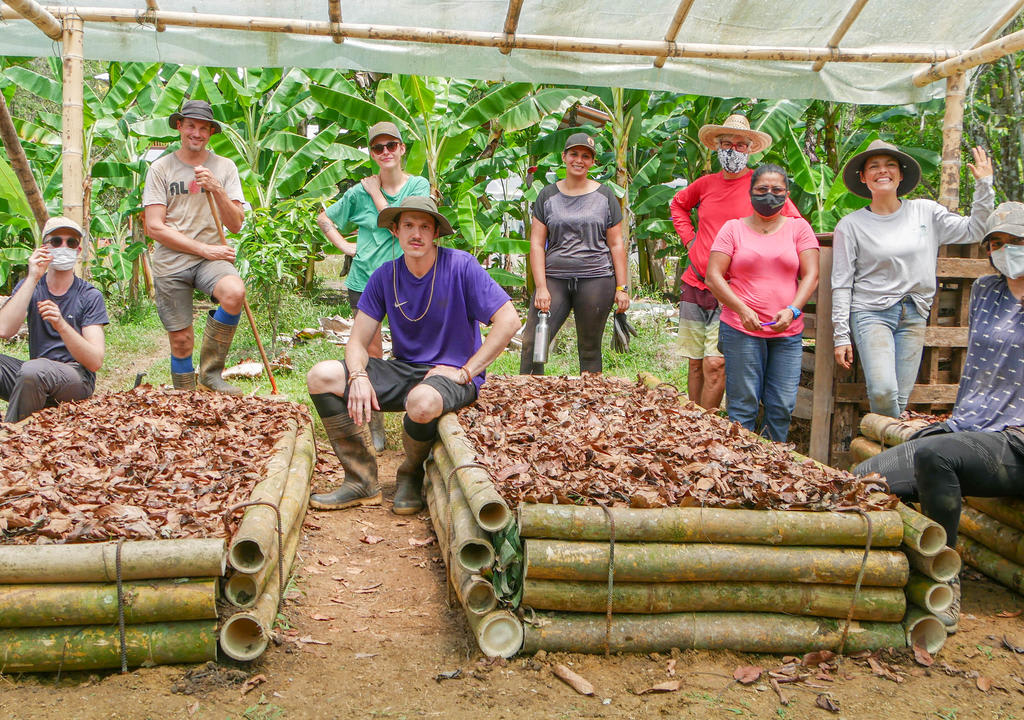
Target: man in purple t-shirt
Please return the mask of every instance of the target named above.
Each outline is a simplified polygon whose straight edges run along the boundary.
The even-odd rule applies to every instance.
[[[9,401],[5,421],[17,422],[48,405],[70,400],[80,400],[91,396],[95,386],[95,372],[101,366],[105,350],[104,327],[109,321],[101,292],[74,274],[74,267],[81,255],[82,227],[69,218],[57,217],[48,219],[43,229],[43,244],[29,256],[27,277],[18,283],[13,294],[0,310],[0,337],[12,338],[27,318],[30,360],[26,361],[0,354],[0,397]]]
[[[409,196],[398,206],[386,208],[378,214],[378,226],[389,228],[401,247],[404,256],[380,266],[371,276],[360,299],[344,362],[324,361],[314,366],[307,375],[308,390],[333,448],[345,470],[345,480],[337,490],[310,496],[311,507],[328,510],[381,503],[376,460],[366,445],[359,426],[370,420],[371,410],[405,411],[403,441],[406,458],[396,471],[395,514],[413,514],[422,509],[423,464],[436,437],[439,416],[473,403],[484,380],[484,370],[500,354],[521,325],[509,297],[470,254],[436,245],[437,238],[454,232],[430,197]],[[389,360],[368,357],[367,347],[386,315],[390,324],[393,358]],[[485,341],[481,342],[479,323],[493,325]]]

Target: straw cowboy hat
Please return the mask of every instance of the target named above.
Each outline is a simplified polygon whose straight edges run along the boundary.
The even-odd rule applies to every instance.
[[[902,179],[897,189],[897,195],[903,195],[914,189],[920,181],[921,173],[920,166],[914,158],[891,143],[876,139],[863,151],[854,156],[847,162],[842,171],[843,181],[849,191],[854,194],[870,200],[872,196],[870,191],[860,178],[860,174],[868,158],[877,155],[890,155],[898,161],[901,169]]]
[[[702,126],[698,132],[698,136],[701,142],[711,149],[717,149],[716,139],[721,135],[737,135],[745,137],[750,143],[749,154],[759,153],[768,149],[772,145],[773,139],[769,134],[751,129],[747,118],[740,114],[734,114],[729,116],[722,125],[716,125],[710,124]]]
[[[432,198],[424,196],[408,196],[399,205],[386,207],[378,213],[377,227],[388,228],[395,222],[399,214],[406,211],[415,211],[424,213],[433,217],[437,223],[439,236],[450,235],[454,232],[448,220],[438,210]]]

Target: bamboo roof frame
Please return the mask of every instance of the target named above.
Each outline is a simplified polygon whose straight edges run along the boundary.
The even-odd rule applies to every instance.
[[[854,0],[854,2],[841,22],[838,28],[835,30],[828,43],[828,47],[837,47],[853,23],[867,4],[868,0]],[[812,67],[813,72],[820,72],[824,67],[825,61],[817,60]]]
[[[514,39],[518,26],[524,0],[510,0],[504,25],[504,32],[506,39],[506,43],[502,45],[499,49],[502,54],[508,55],[511,51],[511,44]]]
[[[685,19],[689,13],[695,0],[681,0],[667,32],[665,36],[665,41],[674,45],[678,37],[678,34]],[[654,66],[658,68],[663,67],[668,57],[667,55],[659,55],[654,61]]]

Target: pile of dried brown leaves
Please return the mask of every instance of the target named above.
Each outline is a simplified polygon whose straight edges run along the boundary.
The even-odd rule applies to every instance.
[[[289,418],[308,422],[308,414],[302,406],[255,397],[234,397],[211,393],[166,392],[143,386],[129,392],[96,396],[79,403],[67,403],[39,412],[18,426],[0,426],[0,542],[26,544],[100,541],[113,538],[152,539],[195,537],[228,537],[235,529],[240,513],[226,527],[222,519],[226,509],[247,500]]]
[[[504,497],[510,503],[604,504],[637,507],[696,506],[731,508],[814,510],[893,507],[897,499],[870,494],[889,491],[878,476],[861,480],[849,473],[794,459],[788,446],[763,442],[734,423],[689,403],[681,404],[674,389],[667,385],[653,390],[641,384],[599,375],[586,375],[581,378],[513,376],[490,376],[476,404],[461,411],[459,418]]]

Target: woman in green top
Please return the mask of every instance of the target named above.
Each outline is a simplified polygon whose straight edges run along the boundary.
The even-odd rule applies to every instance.
[[[414,195],[429,196],[430,189],[428,181],[421,176],[411,176],[403,171],[402,162],[406,149],[397,126],[390,122],[379,122],[369,129],[369,153],[379,171],[365,178],[345,192],[339,200],[317,216],[317,224],[331,243],[353,259],[346,281],[350,306],[356,310],[363,291],[370,276],[379,266],[403,254],[389,229],[377,227],[378,212],[386,207],[400,204],[406,197]],[[370,424],[375,449],[380,452],[386,447],[382,415],[375,411]],[[379,329],[368,349],[371,357],[382,358],[382,339]],[[356,243],[346,241],[340,231],[353,228],[357,230]]]

